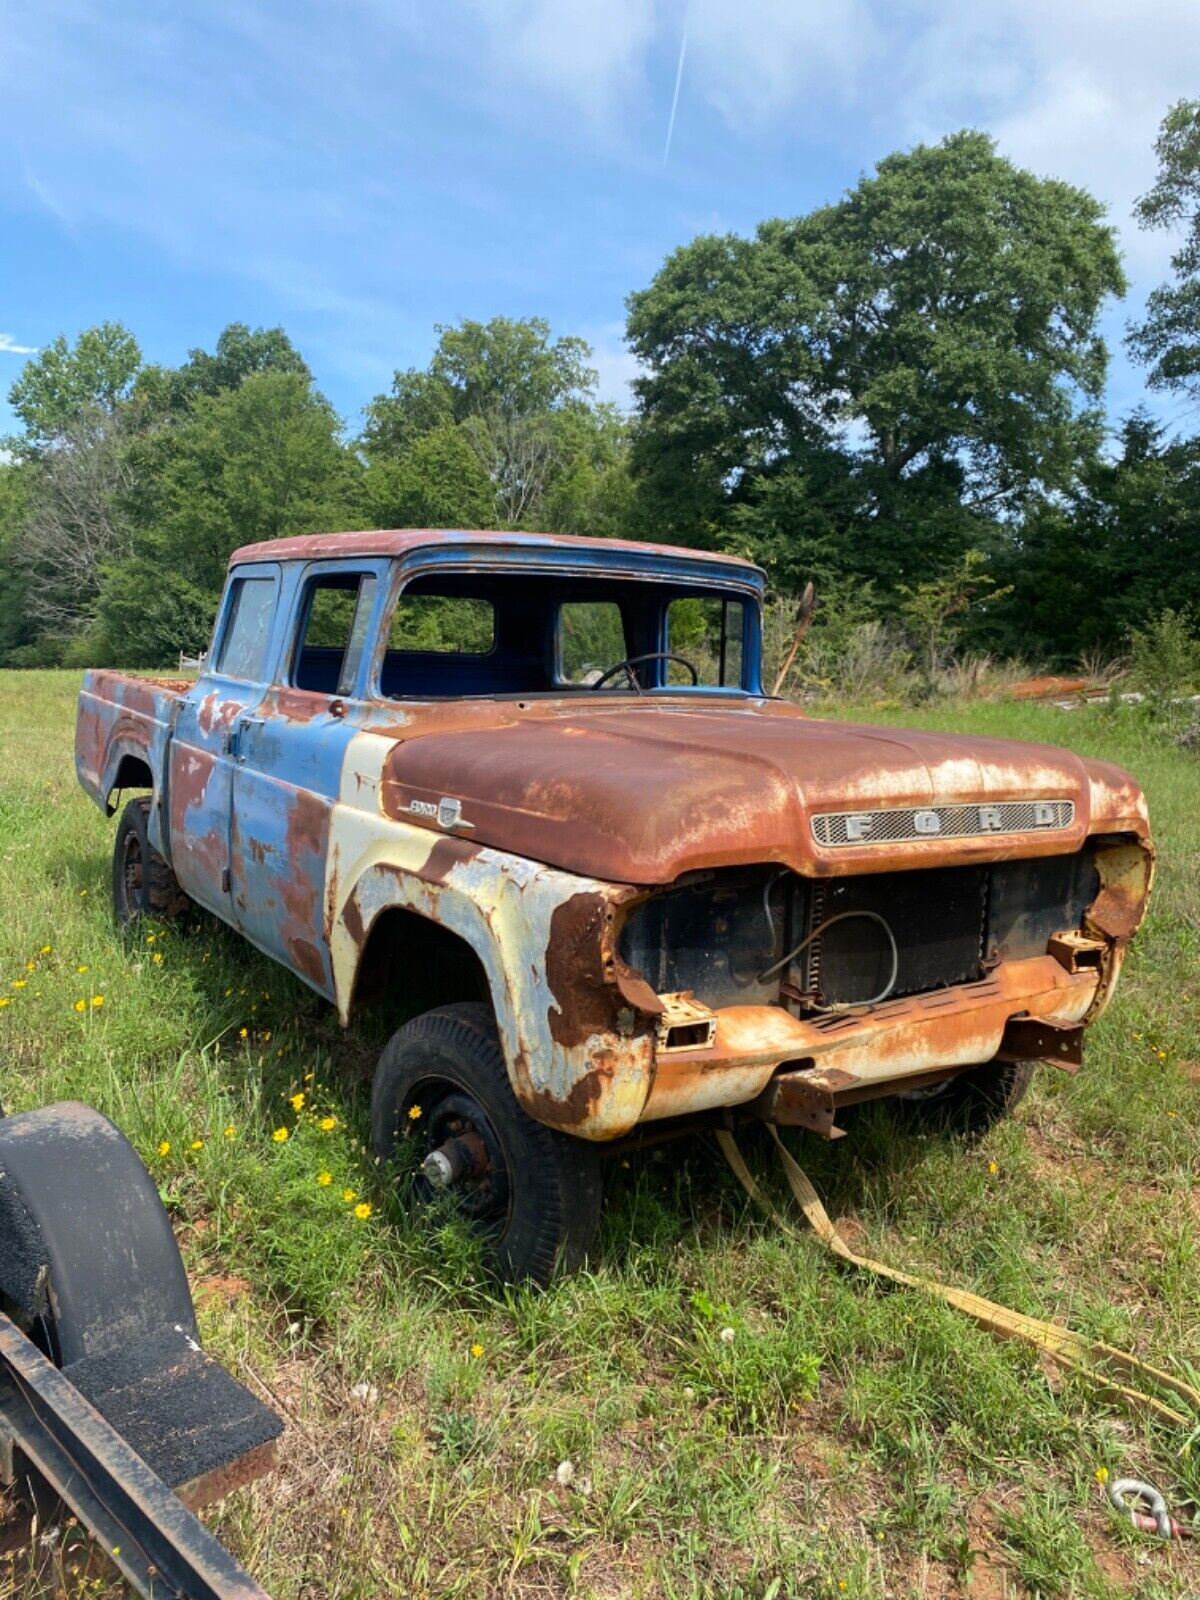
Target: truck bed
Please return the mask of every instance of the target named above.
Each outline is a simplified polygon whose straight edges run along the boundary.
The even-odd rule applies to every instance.
[[[123,783],[129,787],[157,787],[162,774],[167,739],[179,701],[195,686],[189,680],[139,675],[104,669],[92,669],[85,673],[78,704],[75,748],[76,770],[82,787],[96,803],[111,813],[110,794]]]

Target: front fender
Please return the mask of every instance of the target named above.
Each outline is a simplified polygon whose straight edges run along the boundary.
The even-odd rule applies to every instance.
[[[620,907],[637,896],[634,889],[568,874],[510,854],[340,804],[333,810],[327,913],[337,1005],[343,1022],[348,1021],[359,962],[376,919],[389,908],[402,908],[429,918],[462,938],[478,956],[486,975],[510,1078],[517,1100],[539,1121],[594,1141],[619,1137],[637,1124],[650,1091],[653,1073],[655,996],[617,958],[613,945]]]

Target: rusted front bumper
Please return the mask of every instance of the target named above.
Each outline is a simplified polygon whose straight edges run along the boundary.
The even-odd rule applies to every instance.
[[[1005,963],[981,981],[881,1004],[861,1012],[847,1011],[800,1020],[781,1008],[766,1006],[731,1007],[717,1013],[716,1036],[710,1048],[659,1053],[642,1120],[649,1121],[742,1104],[758,1097],[781,1066],[804,1065],[806,1083],[819,1090],[845,1090],[871,1084],[894,1083],[897,1089],[934,1071],[988,1061],[999,1053],[1009,1019],[1028,1016],[1058,1028],[1076,1028],[1092,1011],[1105,978],[1095,967],[1072,972],[1058,957],[1047,956]]]

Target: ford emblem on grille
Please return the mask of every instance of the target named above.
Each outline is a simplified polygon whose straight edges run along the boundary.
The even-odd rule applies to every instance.
[[[956,805],[817,814],[810,819],[814,841],[825,847],[915,841],[936,837],[953,838],[1063,830],[1073,824],[1075,813],[1074,802],[1062,800],[1025,800],[975,805]]]

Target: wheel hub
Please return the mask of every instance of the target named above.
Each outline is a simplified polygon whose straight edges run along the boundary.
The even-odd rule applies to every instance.
[[[430,1191],[452,1193],[462,1215],[479,1222],[491,1222],[506,1213],[510,1195],[509,1175],[502,1146],[483,1107],[471,1095],[454,1089],[432,1107],[425,1130],[426,1154],[419,1169],[420,1178]]]

